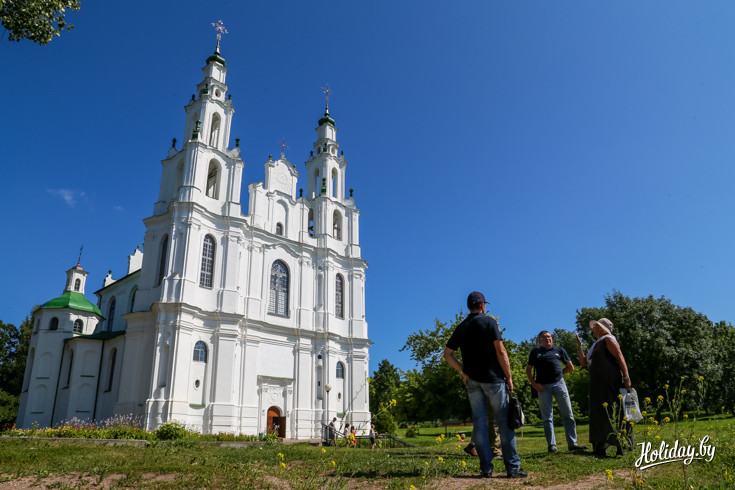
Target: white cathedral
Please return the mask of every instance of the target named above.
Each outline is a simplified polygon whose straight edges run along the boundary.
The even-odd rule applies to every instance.
[[[204,433],[262,434],[276,430],[280,437],[302,439],[322,437],[323,425],[335,416],[363,428],[370,426],[367,380],[370,343],[365,316],[365,268],[359,244],[359,213],[351,193],[346,197],[345,177],[347,162],[338,152],[335,123],[327,109],[318,123],[316,140],[306,164],[306,196],[297,190],[299,171],[283,157],[265,162],[265,181],[249,185],[248,215],[242,214],[240,199],[244,165],[238,141],[230,148],[230,130],[234,110],[225,81],[227,70],[218,48],[206,61],[202,79],[186,108],[183,148],[171,147],[162,163],[160,191],[151,216],[145,219],[144,253],[138,248],[128,259],[127,275],[121,278],[105,277],[96,306],[84,297],[87,272],[78,264],[68,270],[63,294],[36,309],[17,422],[17,427],[52,426],[69,419],[99,420],[130,413],[142,418],[149,431],[170,420]]]

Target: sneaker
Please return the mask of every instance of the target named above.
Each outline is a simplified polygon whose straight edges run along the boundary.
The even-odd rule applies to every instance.
[[[475,445],[475,444],[471,442],[464,448],[464,452],[471,456],[478,456]]]
[[[557,453],[558,451],[557,446],[552,444],[548,446],[548,452],[551,453]]]
[[[492,478],[492,472],[481,472],[481,478]]]
[[[521,469],[519,469],[514,471],[507,473],[507,477],[510,478],[525,478],[528,476],[527,472],[526,472]]]
[[[588,446],[583,446],[576,444],[568,449],[571,452],[583,452],[588,450],[589,449]]]

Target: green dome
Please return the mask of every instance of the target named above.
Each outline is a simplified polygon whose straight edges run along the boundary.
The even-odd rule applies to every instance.
[[[92,303],[88,301],[84,295],[80,293],[71,291],[66,291],[60,296],[45,303],[41,308],[67,308],[94,313],[102,317],[102,314],[98,307]]]
[[[220,55],[218,51],[214,51],[216,52],[214,53],[207,58],[206,61],[208,63],[211,61],[217,62],[224,66],[225,66],[225,59]]]
[[[325,116],[318,121],[319,126],[320,126],[326,123],[334,127],[335,127],[335,120],[330,117],[328,110],[327,110],[324,115]]]

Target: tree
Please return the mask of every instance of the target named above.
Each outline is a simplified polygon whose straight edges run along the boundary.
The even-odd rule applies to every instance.
[[[377,370],[373,372],[369,387],[370,391],[370,410],[372,414],[377,414],[381,403],[384,404],[395,398],[395,393],[401,382],[399,370],[386,359],[380,362]]]
[[[718,345],[713,323],[704,315],[688,307],[679,307],[664,297],[629,298],[616,290],[605,298],[605,306],[600,308],[583,308],[577,311],[577,331],[588,349],[593,341],[589,321],[603,317],[610,319],[614,325],[613,335],[617,338],[625,358],[633,384],[641,398],[647,396],[654,398],[663,392],[663,385],[678,386],[681,375],[685,377],[685,409],[695,407],[695,389],[698,377],[702,376],[712,386],[735,393],[732,379],[723,377],[723,360],[730,359],[720,349],[727,351],[734,345],[731,339],[727,346]],[[723,340],[731,335],[723,326],[721,333]]]
[[[19,328],[0,321],[0,425],[14,422],[17,414],[19,396],[21,392],[32,328],[32,319],[28,316]]]
[[[0,19],[4,28],[8,31],[8,38],[11,42],[26,39],[41,45],[46,45],[55,37],[60,36],[62,30],[70,31],[75,26],[65,23],[66,8],[75,11],[80,10],[80,0],[0,0]]]

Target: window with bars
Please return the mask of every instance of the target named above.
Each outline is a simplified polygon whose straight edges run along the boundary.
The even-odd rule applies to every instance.
[[[83,331],[83,323],[81,319],[77,319],[74,323],[73,328],[74,333],[82,333]]]
[[[200,286],[207,287],[212,287],[213,283],[213,269],[215,245],[214,238],[210,235],[205,235],[202,254],[202,261],[200,279]]]
[[[344,318],[344,282],[343,278],[341,274],[337,274],[335,284],[335,313],[338,318]]]
[[[338,240],[342,240],[342,219],[341,215],[339,211],[335,211],[333,215],[333,237]]]
[[[162,281],[166,274],[166,270],[168,250],[168,235],[164,235],[163,239],[161,241],[158,276],[157,285],[160,285]]]
[[[270,284],[270,292],[268,308],[268,313],[276,315],[288,316],[289,276],[287,266],[280,260],[274,262],[271,269]]]
[[[193,360],[197,362],[201,362],[206,363],[207,361],[207,348],[205,343],[201,341],[197,341],[194,348],[193,356]]]
[[[76,279],[75,282],[74,286],[74,290],[75,292],[79,292],[80,291],[81,283],[80,279]]]
[[[116,361],[117,349],[113,349],[110,358],[109,374],[108,379],[107,387],[106,391],[111,391],[113,386],[115,366]]]
[[[116,300],[114,296],[111,301],[109,306],[108,317],[107,331],[112,331],[114,322],[114,318],[116,306]]]

